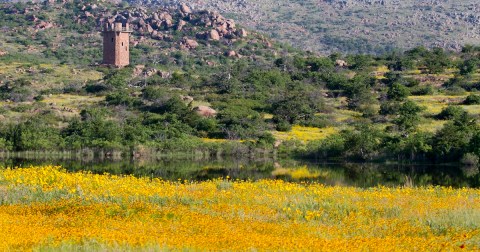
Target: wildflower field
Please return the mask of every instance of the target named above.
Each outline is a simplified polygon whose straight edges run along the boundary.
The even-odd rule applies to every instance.
[[[130,176],[96,175],[86,172],[70,173],[59,167],[46,166],[20,169],[0,169],[0,251],[25,250],[49,251],[54,250],[132,250],[141,249],[150,251],[173,250],[245,250],[374,251],[451,251],[480,249],[480,189],[457,189],[436,187],[414,188],[391,188],[381,187],[366,189],[347,187],[329,187],[315,183],[290,183],[279,180],[239,181],[226,178],[204,182],[179,181],[171,182],[153,178],[138,178]]]
[[[339,131],[333,127],[322,128],[311,127],[307,127],[295,125],[290,131],[286,132],[273,131],[272,133],[276,139],[284,141],[289,140],[297,140],[305,142],[324,139],[329,136]]]

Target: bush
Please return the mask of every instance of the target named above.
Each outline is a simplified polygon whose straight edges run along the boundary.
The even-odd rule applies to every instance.
[[[30,88],[23,87],[19,87],[14,89],[7,94],[8,99],[15,102],[23,102],[27,101],[31,99],[33,95],[33,93]]]
[[[389,89],[387,93],[387,98],[391,100],[394,100],[401,101],[407,98],[410,94],[410,92],[408,88],[400,84],[393,84]]]
[[[479,63],[479,60],[475,58],[471,58],[473,59],[468,59],[463,62],[459,65],[460,73],[462,75],[468,75],[474,73],[478,67]]]
[[[466,90],[464,88],[457,86],[452,86],[445,90],[445,94],[448,95],[455,96],[464,95],[466,94]]]
[[[408,100],[406,102],[402,104],[399,108],[399,117],[394,120],[394,122],[399,128],[399,129],[408,131],[412,130],[416,129],[415,128],[418,124],[420,120],[420,116],[417,114],[423,110],[423,109],[416,104],[415,102]]]
[[[461,163],[462,164],[466,166],[478,166],[480,160],[478,156],[472,153],[467,153],[462,157],[460,161]]]
[[[432,85],[427,85],[423,86],[417,86],[410,88],[410,91],[412,95],[420,96],[429,95],[433,95],[434,91]]]
[[[103,92],[111,90],[110,89],[110,88],[104,84],[100,83],[90,83],[86,85],[85,90],[88,93],[99,93]]]
[[[322,140],[313,141],[309,142],[307,146],[307,150],[309,151],[308,155],[314,155],[318,157],[325,158],[340,157],[344,154],[345,146],[345,140],[341,134],[333,134]]]
[[[331,125],[331,121],[329,119],[322,117],[320,117],[316,116],[308,120],[306,120],[300,123],[303,126],[315,127],[319,128],[323,128],[327,127]]]
[[[264,133],[258,137],[257,146],[273,146],[276,140],[274,136],[270,133],[268,132],[266,132]]]
[[[292,125],[288,122],[283,120],[281,121],[279,121],[276,125],[276,129],[277,131],[286,132],[290,131],[292,129]]]
[[[133,69],[129,67],[127,67],[127,68],[111,70],[104,78],[105,83],[110,86],[116,88],[123,88],[127,86],[131,77],[133,73]]]
[[[73,82],[68,84],[64,87],[62,92],[66,94],[71,93],[69,94],[81,93],[83,88],[83,84],[80,82]]]
[[[382,102],[380,106],[380,114],[383,115],[394,115],[398,113],[400,105],[398,102],[384,101],[386,102]]]
[[[472,94],[470,95],[464,100],[463,104],[468,105],[476,105],[480,104],[480,95]]]
[[[437,119],[444,120],[449,120],[457,118],[459,118],[465,114],[467,113],[462,107],[456,106],[449,106],[445,108],[436,116]]]
[[[110,105],[115,105],[113,106],[120,105],[126,106],[128,107],[132,106],[135,102],[135,98],[130,96],[130,94],[129,93],[122,90],[123,91],[118,91],[110,94],[106,96],[106,102]]]
[[[146,100],[151,101],[157,102],[164,101],[168,100],[168,96],[165,90],[163,89],[162,89],[149,86],[145,88],[142,93],[142,98]]]
[[[34,100],[38,102],[42,101],[46,98],[42,95],[37,95],[39,96],[34,97]]]
[[[401,80],[404,85],[411,88],[411,87],[415,87],[420,85],[420,81],[416,79],[412,78],[404,78]]]

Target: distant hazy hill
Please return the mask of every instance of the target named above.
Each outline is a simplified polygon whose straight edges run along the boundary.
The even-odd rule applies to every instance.
[[[458,49],[465,44],[480,44],[480,1],[476,0],[329,0],[192,0],[187,3],[194,8],[217,10],[229,17],[234,18],[250,28],[268,33],[274,38],[292,43],[297,47],[324,52],[338,51],[349,52],[380,52],[394,48],[410,48],[420,45],[431,47],[437,46],[449,49]],[[164,5],[177,4],[178,0],[128,0],[133,3]]]

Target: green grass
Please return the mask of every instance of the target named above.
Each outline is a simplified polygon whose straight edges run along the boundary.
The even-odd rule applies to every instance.
[[[121,244],[115,243],[110,244],[103,242],[98,241],[94,239],[86,239],[79,242],[77,241],[63,241],[57,245],[44,245],[33,248],[34,252],[88,252],[92,251],[113,252],[119,251],[128,252],[140,251],[145,252],[152,252],[175,251],[165,246],[165,247],[157,244],[137,247],[130,245]],[[189,250],[183,250],[186,251],[191,251]]]
[[[418,125],[418,129],[423,132],[429,132],[434,133],[443,128],[443,126],[448,122],[446,121],[441,120],[425,119]]]
[[[441,112],[443,108],[447,107],[449,105],[457,105],[462,103],[466,96],[451,96],[440,94],[435,95],[423,96],[411,96],[408,98],[414,101],[425,109],[424,113],[427,114],[433,115],[437,114]]]
[[[37,65],[24,62],[18,62],[7,64],[0,62],[0,75],[9,76],[13,77],[13,79],[24,79],[32,81],[32,88],[36,90],[41,90],[62,87],[71,83],[85,83],[91,80],[102,80],[103,74],[97,71],[91,69],[79,67],[75,67],[68,65],[40,64]]]

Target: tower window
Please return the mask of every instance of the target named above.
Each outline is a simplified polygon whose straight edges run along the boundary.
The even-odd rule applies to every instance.
[[[122,42],[122,46],[124,46],[124,42]]]
[[[114,42],[114,38],[112,38],[111,41]]]

